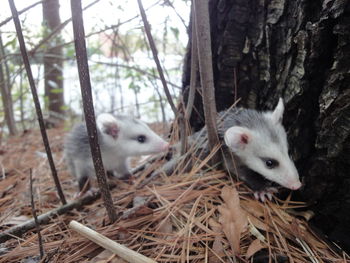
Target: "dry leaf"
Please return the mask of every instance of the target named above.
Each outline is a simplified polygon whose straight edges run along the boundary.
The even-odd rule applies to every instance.
[[[157,237],[161,238],[165,238],[167,240],[173,239],[171,235],[166,235],[165,237],[164,233],[169,234],[173,233],[173,229],[172,231],[173,225],[169,217],[163,222],[162,223],[157,232],[161,233],[163,234],[156,234]]]
[[[260,240],[256,239],[249,245],[249,246],[247,250],[246,257],[248,259],[252,256],[257,252],[263,248],[265,247],[261,244]]]
[[[210,252],[209,261],[211,263],[217,263],[222,262],[220,258],[217,257],[223,255],[224,248],[222,243],[220,239],[221,239],[220,236],[216,235],[214,240],[212,248],[212,251],[215,253]],[[221,225],[212,218],[209,219],[209,224],[213,231],[217,233],[222,233],[222,229]]]
[[[223,231],[230,244],[232,248],[236,254],[240,254],[240,240],[241,234],[245,229],[248,223],[246,212],[241,208],[238,193],[236,189],[225,186],[222,190],[221,196],[224,200],[224,204],[219,207],[218,209],[221,215],[218,221],[221,223]]]

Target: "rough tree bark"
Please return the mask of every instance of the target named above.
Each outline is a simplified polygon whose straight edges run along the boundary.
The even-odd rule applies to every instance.
[[[53,113],[63,114],[64,110],[63,75],[63,55],[62,46],[58,44],[62,42],[60,35],[56,35],[49,43],[48,41],[48,46],[45,52],[44,59],[45,96],[47,99],[47,103],[46,107],[50,113],[50,119],[54,120],[57,116]],[[43,21],[46,26],[49,33],[53,31],[61,25],[60,17],[59,12],[59,0],[45,0],[42,5],[43,7]]]
[[[350,169],[350,33],[350,2],[345,0],[294,1],[276,0],[269,1],[249,0],[209,0],[211,27],[214,80],[217,110],[221,111],[233,104],[235,95],[235,82],[237,82],[237,97],[241,99],[240,105],[251,108],[263,109],[271,109],[281,95],[284,99],[286,108],[284,119],[284,124],[288,131],[291,153],[305,184],[304,188],[298,192],[298,197],[307,202],[316,214],[312,223],[350,252],[350,182],[348,174]],[[202,103],[197,91],[190,122],[194,130],[200,129],[204,122]],[[183,80],[183,91],[186,102],[190,83],[191,39],[185,61]]]

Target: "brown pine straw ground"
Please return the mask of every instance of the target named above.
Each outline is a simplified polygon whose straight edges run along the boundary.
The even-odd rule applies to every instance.
[[[66,227],[71,220],[78,221],[106,236],[158,262],[252,262],[252,255],[258,253],[270,255],[269,262],[276,262],[276,258],[285,258],[285,262],[350,262],[350,257],[344,253],[339,255],[311,231],[306,220],[292,215],[290,210],[304,205],[287,200],[283,201],[275,199],[271,202],[262,203],[254,200],[250,191],[242,184],[235,183],[225,172],[211,169],[207,160],[199,161],[191,153],[192,169],[186,172],[183,168],[186,163],[180,163],[172,176],[160,175],[141,190],[135,190],[149,172],[161,166],[166,161],[158,161],[137,176],[134,186],[121,182],[112,192],[114,203],[120,214],[131,208],[135,197],[139,199],[150,198],[150,202],[128,218],[118,220],[113,225],[105,225],[108,220],[101,199],[82,208],[54,218],[49,224],[41,226],[45,253],[44,262],[124,262],[116,256],[103,250],[93,243]],[[33,168],[35,205],[39,215],[60,206],[45,155],[39,131],[31,131],[23,135],[2,142],[0,157],[0,230],[2,231],[31,218],[29,187],[29,169]],[[0,245],[0,262],[27,262],[39,254],[37,233],[33,229],[20,238],[13,238]],[[77,189],[77,184],[69,175],[62,159],[62,144],[65,131],[61,128],[48,130],[50,141],[61,182],[68,202],[74,199]]]

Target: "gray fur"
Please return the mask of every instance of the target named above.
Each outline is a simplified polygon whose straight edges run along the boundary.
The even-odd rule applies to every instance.
[[[115,116],[104,113],[97,116],[97,134],[100,147],[103,164],[106,171],[115,174],[120,178],[126,178],[130,177],[128,157],[157,153],[167,150],[168,144],[149,128],[146,124],[141,121],[128,116],[121,115]],[[86,125],[82,123],[75,126],[70,133],[66,136],[64,144],[64,153],[67,165],[71,174],[78,179],[80,191],[88,179],[95,175]],[[141,135],[146,137],[145,142],[139,142],[137,138]],[[113,129],[107,129],[113,126]]]
[[[273,141],[277,143],[281,143],[281,139],[279,135],[281,132],[278,133],[276,130],[276,127],[272,127],[269,123],[266,117],[260,112],[255,110],[249,109],[237,108],[233,108],[226,113],[220,113],[219,118],[223,117],[222,123],[218,123],[219,127],[218,132],[220,137],[223,138],[225,133],[230,127],[235,126],[245,127],[252,130],[256,130],[268,137]]]
[[[253,109],[233,108],[228,111],[220,113],[217,119],[218,132],[219,138],[223,145],[224,157],[224,165],[230,174],[236,174],[255,191],[262,191],[277,184],[290,189],[296,190],[301,186],[295,166],[288,153],[288,146],[286,133],[282,123],[282,119],[284,108],[282,99],[280,99],[278,104],[273,111],[260,112]],[[200,141],[206,138],[206,127],[203,130],[193,135],[191,139],[192,143],[196,141],[201,145]],[[272,169],[266,166],[265,160],[275,160],[280,164]],[[207,155],[208,151],[204,151],[202,155]]]

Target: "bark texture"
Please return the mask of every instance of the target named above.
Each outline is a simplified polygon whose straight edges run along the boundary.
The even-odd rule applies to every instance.
[[[338,242],[345,249],[350,251],[350,181],[349,177],[350,163],[350,25],[350,2],[345,0],[294,1],[278,0],[265,1],[261,0],[210,0],[209,4],[211,27],[214,80],[217,110],[221,111],[233,104],[235,95],[241,99],[239,105],[263,110],[272,109],[280,97],[284,98],[286,110],[284,117],[284,124],[288,132],[288,137],[292,155],[305,184],[304,188],[298,192],[299,197],[306,201],[315,212],[314,225],[322,230],[334,241]],[[200,129],[204,123],[202,104],[200,96],[197,91],[190,122],[195,131]],[[186,102],[190,82],[191,40],[185,60],[183,80],[183,91]]]
[[[58,44],[62,42],[60,35],[58,35],[50,40],[47,44],[47,48],[45,52],[44,59],[45,96],[47,99],[47,103],[46,107],[50,112],[50,117],[56,118],[55,113],[63,114],[64,110],[63,75],[63,55],[62,46]],[[61,22],[59,14],[59,0],[44,0],[43,3],[43,16],[44,24],[47,28],[48,34],[54,30],[61,25]]]

